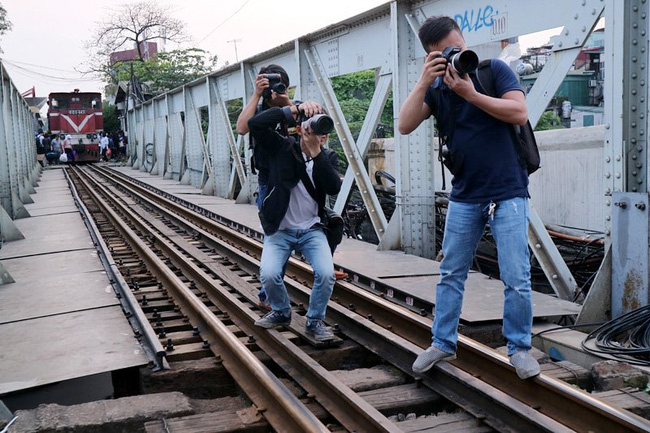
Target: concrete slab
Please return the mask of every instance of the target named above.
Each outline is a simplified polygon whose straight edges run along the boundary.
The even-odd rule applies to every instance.
[[[3,262],[6,269],[14,279],[15,283],[0,286],[0,324],[51,315],[102,307],[120,305],[104,271],[96,252],[92,250],[79,250],[43,256],[39,259],[32,256],[23,258],[7,260]],[[40,261],[38,266],[33,266],[36,260]]]
[[[461,314],[461,320],[472,323],[477,323],[491,321],[500,321],[503,317],[503,305],[504,299],[502,282],[478,273],[470,273],[465,286],[465,292]],[[552,317],[578,314],[580,310],[580,305],[554,298],[550,296],[532,291],[533,317]],[[391,280],[391,284],[405,293],[409,293],[418,298],[435,304],[436,298],[436,286],[439,276],[419,276],[417,277],[407,277]]]
[[[0,260],[24,256],[82,249],[95,249],[86,227],[79,213],[52,214],[20,219],[15,221],[17,227],[26,238],[6,244],[12,247],[0,249]]]
[[[86,227],[74,203],[62,170],[44,170],[32,204],[28,204],[32,217],[15,220],[25,239],[5,243],[0,251],[1,262],[15,282],[0,286],[0,343],[0,395],[21,391],[30,388],[147,364],[148,359],[136,339],[108,280]]]
[[[78,208],[72,203],[70,204],[58,204],[46,207],[42,207],[34,208],[29,211],[31,216],[35,217],[59,214],[63,214],[78,213]]]
[[[123,368],[146,365],[148,361],[124,316],[119,305],[45,317],[4,324],[0,328],[0,339],[3,349],[0,353],[0,395],[69,379],[91,375]]]

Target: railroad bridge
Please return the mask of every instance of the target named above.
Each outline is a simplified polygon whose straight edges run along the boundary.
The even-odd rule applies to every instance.
[[[248,102],[258,68],[271,63],[283,65],[293,80],[296,99],[321,101],[333,118],[348,166],[341,191],[332,205],[341,214],[353,189],[360,195],[379,245],[346,238],[335,256],[335,265],[352,275],[335,294],[347,308],[331,307],[327,319],[343,328],[345,339],[357,340],[398,369],[406,371],[416,353],[427,344],[438,267],[434,259],[440,206],[436,198],[441,189],[432,119],[408,136],[394,135],[395,210],[387,217],[365,161],[386,101],[392,94],[393,118],[419,76],[425,55],[416,36],[420,24],[429,16],[446,14],[460,21],[468,46],[484,58],[500,55],[505,42],[529,33],[558,28],[551,54],[527,96],[531,124],[536,124],[564,79],[592,30],[605,18],[604,121],[600,126],[537,133],[544,166],[531,177],[530,247],[549,287],[546,293],[535,293],[535,318],[541,329],[568,320],[577,325],[614,319],[648,304],[649,252],[647,126],[648,5],[646,1],[580,0],[514,3],[440,0],[436,1],[393,1],[256,55],[145,102],[125,106],[128,124],[128,162],[126,167],[43,170],[37,165],[30,111],[3,67],[0,94],[0,334],[5,346],[0,357],[0,397],[19,407],[29,407],[20,399],[32,392],[40,402],[58,401],[45,396],[52,385],[88,380],[97,393],[134,396],[133,376],[148,364],[152,371],[168,371],[172,363],[214,354],[257,408],[244,423],[268,422],[273,428],[289,423],[286,431],[305,431],[327,418],[318,412],[302,413],[300,403],[275,378],[256,383],[249,378],[270,375],[265,364],[230,354],[256,347],[270,355],[289,345],[280,332],[268,341],[249,328],[254,309],[237,315],[230,310],[239,302],[254,303],[256,253],[241,263],[224,252],[248,238],[259,243],[261,237],[253,203],[258,181],[245,162],[250,160],[248,137],[234,134],[227,108],[232,101]],[[476,396],[464,410],[497,431],[592,428],[548,403],[559,397],[538,391],[541,401],[531,401],[525,389],[504,391],[499,382],[508,381],[505,357],[464,336],[458,360],[423,380],[458,405],[469,392]],[[382,414],[348,394],[350,387],[328,388],[327,383],[339,385],[332,374],[315,370],[297,383],[347,430],[386,431],[394,429]],[[353,136],[332,87],[331,78],[363,70],[374,70],[377,84],[358,138]],[[477,272],[470,275],[462,319],[468,333],[484,332],[501,319],[500,283]],[[610,431],[650,431],[650,424],[631,413],[568,390],[544,374],[534,381],[568,392],[567,408],[592,419]],[[576,232],[603,245],[603,260],[584,294],[551,235],[569,227],[559,238],[575,237]],[[554,338],[547,334],[536,338],[537,347],[576,364],[595,362],[596,357],[583,352],[575,334]],[[293,298],[299,310],[310,275],[298,257],[289,272]],[[174,231],[202,245],[182,247],[206,268],[196,270],[173,254]],[[141,239],[114,241],[114,234],[100,234],[130,212],[135,216],[119,236],[152,230]],[[205,290],[208,271],[223,278],[222,286],[242,287],[237,299]],[[227,333],[226,326],[237,326],[247,337],[247,344]],[[154,219],[143,212],[161,206],[175,209]],[[226,275],[223,265],[247,274],[240,283]],[[164,227],[180,213],[192,213],[194,219]],[[496,407],[481,407],[482,396],[498,395]],[[120,196],[123,202],[104,206],[101,194]],[[274,399],[289,402],[294,411],[267,406]],[[395,332],[390,346],[376,326]],[[487,381],[467,392],[473,374]],[[213,221],[235,232],[214,234]],[[71,404],[101,398],[96,396],[68,400]],[[349,396],[347,403],[339,403],[333,395]],[[517,415],[503,410],[509,406],[521,409]],[[174,268],[154,271],[161,262]],[[300,376],[295,365],[285,373]],[[471,362],[492,368],[475,370]],[[129,211],[125,203],[144,207]],[[173,310],[162,306],[173,298]],[[441,376],[458,379],[455,386]],[[263,385],[268,394],[254,391]],[[38,349],[27,359],[35,343]]]

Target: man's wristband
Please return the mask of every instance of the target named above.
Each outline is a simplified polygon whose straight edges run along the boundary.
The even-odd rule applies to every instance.
[[[291,127],[296,126],[296,122],[293,114],[291,111],[291,106],[286,106],[282,107],[282,112],[284,116],[287,123],[287,125]]]

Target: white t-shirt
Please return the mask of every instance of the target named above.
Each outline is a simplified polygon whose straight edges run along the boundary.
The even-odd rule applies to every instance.
[[[318,222],[320,222],[320,218],[318,215],[318,204],[309,193],[301,180],[291,191],[289,206],[285,215],[279,226],[279,230],[286,229],[300,229],[304,230],[308,229]],[[309,160],[306,164],[307,173],[310,179],[313,183],[313,161]],[[303,157],[306,161],[306,156],[303,152]]]
[[[101,137],[99,141],[99,145],[100,149],[104,150],[108,147],[109,141],[108,137],[104,136],[102,137]]]

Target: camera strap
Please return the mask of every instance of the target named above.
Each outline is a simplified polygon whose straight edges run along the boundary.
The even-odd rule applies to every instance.
[[[305,187],[307,191],[314,200],[318,204],[319,212],[324,207],[324,203],[320,203],[317,194],[315,186],[308,174],[306,168],[306,162],[302,156],[303,155],[298,155],[297,151],[292,146],[293,155],[302,162],[299,166],[298,170],[299,172],[299,177]]]
[[[456,118],[456,101],[458,97],[455,93],[450,91],[450,110],[447,134],[442,134],[440,130],[438,131],[439,147],[438,158],[441,164],[442,182],[442,189],[446,190],[446,182],[444,158],[445,146],[451,155],[451,149],[449,145],[452,141]],[[436,92],[436,104],[439,113],[441,95],[440,94],[442,90],[438,88]]]

